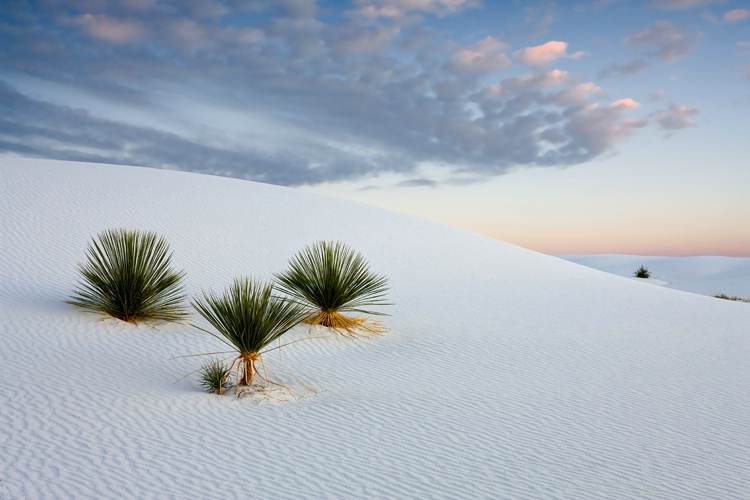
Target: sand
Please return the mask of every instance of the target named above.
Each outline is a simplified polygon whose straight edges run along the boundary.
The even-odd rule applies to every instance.
[[[133,167],[0,158],[2,249],[0,272],[0,498],[711,498],[747,498],[750,486],[750,306],[619,277],[457,229],[379,209],[298,191],[240,180]],[[156,231],[171,243],[175,267],[187,269],[189,293],[225,287],[238,274],[270,279],[300,247],[321,239],[340,239],[363,253],[375,271],[389,276],[391,286],[386,335],[354,340],[328,334],[283,348],[279,373],[295,375],[314,390],[294,386],[296,393],[220,397],[202,392],[195,376],[176,381],[201,365],[201,359],[174,357],[222,349],[218,340],[185,324],[132,324],[81,312],[65,303],[77,281],[76,267],[93,235],[113,226]],[[300,325],[289,338],[313,335]]]

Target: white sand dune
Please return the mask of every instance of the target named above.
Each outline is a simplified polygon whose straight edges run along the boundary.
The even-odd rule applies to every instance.
[[[0,277],[0,498],[609,498],[738,499],[750,496],[750,306],[657,287],[601,272],[456,229],[378,209],[283,188],[232,179],[140,168],[5,158],[0,160],[2,231]],[[201,359],[172,357],[222,349],[217,340],[186,325],[133,325],[86,314],[64,303],[78,279],[75,268],[92,236],[114,226],[157,231],[171,242],[176,267],[187,269],[190,293],[225,287],[238,274],[270,278],[300,248],[319,239],[340,239],[364,253],[375,271],[388,275],[391,286],[387,336],[356,340],[332,337],[299,342],[282,350],[282,368],[316,389],[316,394],[300,390],[298,398],[214,396],[202,392],[195,377],[174,382],[200,365]],[[300,326],[292,335],[306,335]]]
[[[563,259],[603,271],[626,277],[632,277],[636,269],[643,265],[647,267],[653,276],[647,280],[642,280],[643,282],[680,290],[712,296],[722,294],[744,298],[750,298],[750,258],[737,258],[714,256],[674,257],[620,255],[613,254],[611,255],[559,255]]]

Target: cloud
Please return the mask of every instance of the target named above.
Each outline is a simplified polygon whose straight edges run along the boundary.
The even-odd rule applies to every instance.
[[[640,106],[634,100],[626,98],[602,107],[594,105],[590,105],[575,113],[566,126],[566,130],[570,136],[576,139],[572,144],[579,149],[577,153],[585,157],[597,154],[608,150],[617,142],[622,140],[633,133],[637,129],[646,126],[648,122],[645,118],[635,119],[624,119],[624,114]]]
[[[656,121],[663,130],[678,130],[694,126],[694,123],[688,117],[699,113],[699,109],[689,108],[686,106],[673,104],[667,109],[654,114],[654,121]]]
[[[689,33],[682,31],[678,26],[666,21],[660,21],[640,32],[626,37],[623,42],[628,46],[634,47],[647,46],[653,49],[646,53],[666,62],[674,61],[684,56],[691,51],[700,36],[699,34]]]
[[[524,22],[529,28],[529,36],[532,37],[541,36],[547,32],[555,19],[554,10],[554,3],[541,6],[524,7]]]
[[[666,96],[666,92],[663,90],[660,89],[649,92],[649,98],[653,101],[657,101],[664,98]]]
[[[96,117],[85,111],[29,98],[10,86],[0,82],[0,151],[28,156],[165,168],[241,178],[282,185],[301,185],[358,178],[373,169],[361,157],[336,150],[330,147],[308,147],[305,154],[299,151],[270,151],[250,147],[238,148],[218,147],[172,133],[148,127],[141,127]],[[394,156],[390,161],[399,161]]]
[[[403,18],[412,13],[427,13],[440,16],[457,13],[462,10],[469,8],[477,7],[479,4],[479,0],[377,0],[373,1],[369,0],[355,0],[357,7],[356,11],[358,15],[375,20],[381,17],[396,19]]]
[[[88,34],[98,39],[113,43],[119,44],[132,43],[140,40],[146,35],[146,29],[139,23],[131,20],[114,18],[102,15],[83,14],[75,20],[77,24],[81,25]]]
[[[711,4],[720,3],[725,0],[651,0],[650,5],[655,8],[665,10],[677,10],[694,8],[707,6]]]
[[[467,71],[477,73],[493,71],[506,68],[510,65],[510,61],[503,51],[507,48],[508,44],[489,36],[484,39],[469,47],[459,50],[452,55],[450,62],[450,67],[455,70],[460,71]]]
[[[579,104],[592,101],[604,96],[604,92],[603,89],[590,82],[577,84],[571,87],[568,87],[550,96],[550,100],[562,106],[567,106]]]
[[[397,187],[437,187],[437,182],[433,180],[421,178],[414,178],[416,179],[411,179],[403,181],[397,183]]]
[[[609,105],[609,108],[613,108],[634,109],[640,107],[640,103],[637,102],[630,98],[624,98],[626,99],[621,99],[614,102]]]
[[[520,51],[515,56],[533,66],[527,73],[498,78],[492,72],[507,67],[506,44],[495,35],[462,44],[429,27],[424,19],[469,9],[475,2],[456,0],[387,0],[355,3],[353,9],[335,16],[311,0],[257,0],[232,3],[228,13],[221,9],[231,3],[206,3],[200,14],[191,14],[196,2],[132,0],[129,5],[104,1],[88,22],[121,27],[108,32],[109,39],[80,21],[85,14],[73,4],[48,3],[43,12],[21,3],[0,26],[4,74],[9,84],[0,84],[0,153],[150,166],[226,175],[290,186],[342,181],[361,181],[387,172],[406,182],[423,179],[418,166],[427,162],[448,165],[448,178],[477,180],[503,174],[523,166],[564,166],[585,162],[609,152],[647,120],[638,117],[634,102],[607,96],[605,90],[580,76],[546,65],[584,53],[568,54],[568,43],[555,41]]]
[[[565,71],[555,69],[547,72],[528,73],[505,79],[484,89],[484,95],[488,97],[498,97],[507,96],[519,93],[578,83],[578,79]]]
[[[334,49],[344,53],[357,54],[376,54],[388,48],[400,31],[399,27],[378,25],[376,26],[363,26],[353,29],[343,28],[339,31],[339,35],[333,45]]]
[[[622,64],[614,64],[603,70],[599,73],[597,78],[600,79],[615,78],[627,76],[637,73],[650,65],[648,63],[639,59],[635,59]]]
[[[750,17],[750,10],[746,9],[735,9],[725,13],[723,16],[723,21],[732,23],[740,21]]]
[[[514,57],[524,64],[537,67],[546,66],[557,60],[562,58],[577,59],[587,54],[581,51],[571,54],[567,54],[568,43],[559,41],[551,41],[541,45],[533,47],[529,47],[519,50],[514,53]]]

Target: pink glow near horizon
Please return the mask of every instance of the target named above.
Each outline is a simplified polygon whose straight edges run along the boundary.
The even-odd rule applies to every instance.
[[[746,244],[739,243],[735,244],[708,242],[677,242],[663,241],[659,242],[612,240],[598,240],[591,238],[556,238],[552,236],[522,237],[511,237],[482,232],[482,234],[526,248],[550,255],[567,254],[593,255],[602,254],[615,254],[677,257],[704,256],[750,257],[750,243]]]

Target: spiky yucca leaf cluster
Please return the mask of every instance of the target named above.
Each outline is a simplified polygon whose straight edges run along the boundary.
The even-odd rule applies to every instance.
[[[78,265],[82,280],[68,303],[89,311],[103,313],[125,321],[154,320],[177,321],[187,318],[187,310],[183,303],[186,297],[182,283],[185,275],[184,271],[174,271],[171,267],[171,254],[167,241],[152,232],[122,229],[111,229],[103,232],[87,247],[87,261]]]
[[[643,265],[641,265],[634,273],[634,277],[646,279],[650,278],[651,274],[648,268]]]
[[[231,368],[225,365],[219,359],[214,359],[201,367],[200,375],[201,379],[201,385],[207,392],[222,395],[225,390],[231,387]]]
[[[362,255],[341,242],[319,241],[305,248],[290,260],[288,270],[275,276],[275,281],[279,289],[301,303],[305,304],[313,311],[306,320],[310,323],[344,330],[351,334],[356,328],[378,332],[378,328],[367,328],[364,318],[351,318],[340,313],[346,312],[378,315],[382,313],[371,310],[372,306],[390,305],[385,301],[385,294],[388,289],[386,277],[375,274],[369,270],[369,265]]]
[[[236,278],[233,284],[220,296],[210,292],[203,292],[203,297],[191,301],[194,307],[219,333],[208,332],[239,353],[230,366],[236,366],[239,374],[236,378],[238,385],[251,385],[254,377],[258,372],[256,365],[264,348],[300,322],[306,315],[305,309],[300,305],[292,301],[272,295],[274,285],[247,278]]]

